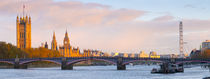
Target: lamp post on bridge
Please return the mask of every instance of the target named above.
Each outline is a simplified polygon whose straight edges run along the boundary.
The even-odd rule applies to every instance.
[[[27,69],[27,64],[20,64],[20,60],[17,54],[14,62],[14,69]]]
[[[17,54],[16,56],[14,64],[14,67],[15,69],[19,69],[20,68],[19,65],[19,59]]]

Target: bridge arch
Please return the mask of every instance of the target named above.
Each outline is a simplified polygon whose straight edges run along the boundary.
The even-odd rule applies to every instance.
[[[158,62],[162,63],[166,61],[156,60],[129,60],[131,61],[124,62],[123,65],[125,65],[131,63],[132,63],[140,61],[147,61]]]
[[[110,63],[116,65],[116,62],[110,60],[102,59],[93,58],[89,58],[87,59],[80,59],[68,62],[67,61],[67,65],[73,64],[84,61],[93,60],[102,61]]]
[[[198,60],[191,60],[189,61],[182,61],[175,63],[178,64],[190,63],[194,62],[199,63],[210,63],[210,61],[206,61]]]
[[[14,62],[6,61],[0,61],[0,63],[5,63],[10,64],[14,64]]]
[[[27,64],[35,62],[42,61],[50,62],[61,65],[61,62],[56,61],[52,60],[40,59],[34,59],[36,60],[31,60],[20,62],[20,64]]]

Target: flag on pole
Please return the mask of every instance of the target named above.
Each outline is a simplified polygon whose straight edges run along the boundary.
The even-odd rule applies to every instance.
[[[24,14],[25,10],[24,12],[25,8],[25,4],[23,4],[23,17],[25,13]]]
[[[25,8],[25,5],[23,5],[23,8]]]

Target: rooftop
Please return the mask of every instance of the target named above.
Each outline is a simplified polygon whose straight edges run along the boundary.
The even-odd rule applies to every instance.
[[[210,42],[210,40],[206,40],[205,42]]]

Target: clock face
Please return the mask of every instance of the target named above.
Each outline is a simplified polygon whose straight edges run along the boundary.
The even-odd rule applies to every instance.
[[[63,42],[66,44],[67,44],[67,41]]]

